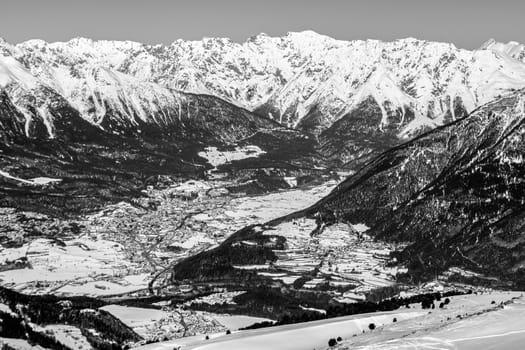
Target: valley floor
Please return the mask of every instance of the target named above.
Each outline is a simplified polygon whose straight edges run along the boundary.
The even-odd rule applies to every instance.
[[[215,246],[237,230],[247,225],[264,222],[312,204],[328,192],[335,183],[331,183],[306,189],[290,189],[259,196],[245,196],[229,194],[225,187],[228,183],[221,181],[203,181],[192,180],[162,189],[149,188],[138,205],[123,202],[109,206],[97,213],[86,216],[74,222],[51,219],[43,215],[6,208],[0,208],[0,232],[11,238],[11,243],[0,249],[0,285],[25,293],[35,294],[109,296],[137,292],[146,289],[154,274],[165,269],[183,258]],[[73,224],[80,232],[68,232]]]
[[[312,235],[317,223],[311,219],[292,220],[269,228],[261,224],[311,205],[330,192],[337,183],[333,180],[317,186],[299,187],[290,178],[290,188],[263,195],[238,194],[227,190],[233,184],[225,179],[211,178],[207,181],[195,180],[174,182],[160,187],[149,187],[143,191],[143,197],[106,206],[103,210],[71,220],[63,220],[36,213],[19,211],[12,208],[0,208],[0,231],[4,240],[0,249],[0,286],[29,295],[51,295],[60,297],[87,296],[96,298],[106,304],[98,309],[111,314],[142,339],[131,344],[152,350],[175,349],[261,349],[306,350],[327,348],[329,339],[341,337],[340,348],[387,349],[394,348],[473,349],[480,344],[498,344],[504,340],[512,350],[525,336],[525,324],[518,319],[520,312],[525,312],[525,304],[520,298],[500,309],[500,303],[507,302],[520,294],[499,292],[453,297],[449,307],[429,312],[417,305],[388,312],[364,314],[244,331],[238,329],[260,322],[274,321],[280,318],[246,311],[237,312],[235,298],[247,292],[238,286],[232,290],[219,286],[210,293],[202,293],[190,285],[173,285],[169,280],[171,268],[181,260],[216,247],[238,230],[253,224],[264,235],[285,237],[287,248],[275,251],[278,261],[257,265],[234,265],[235,270],[243,270],[284,286],[294,285],[301,278],[301,292],[316,296],[326,287],[334,288],[329,295],[342,304],[364,301],[369,291],[393,286],[399,268],[388,265],[389,253],[396,249],[395,245],[374,240],[366,234],[367,227],[358,223],[337,224],[326,228],[318,235]],[[52,336],[61,344],[72,349],[92,347],[79,327],[63,324],[33,324],[34,329]],[[443,285],[437,283],[403,290],[404,296],[443,290]],[[327,311],[305,303],[296,305],[297,311],[318,315]],[[3,338],[0,342],[17,349],[32,348],[26,341]],[[0,313],[17,315],[8,304],[0,303]],[[126,305],[119,303],[126,298],[139,303]],[[141,301],[149,297],[157,297],[156,301]],[[193,302],[205,307],[193,309]],[[370,332],[371,322],[378,328]],[[507,324],[506,317],[517,321]],[[240,244],[253,244],[248,239]],[[231,307],[227,312],[219,307]]]

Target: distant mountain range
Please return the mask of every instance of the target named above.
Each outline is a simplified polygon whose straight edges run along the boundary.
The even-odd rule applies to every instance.
[[[456,48],[453,44],[422,41],[410,38],[387,43],[375,40],[357,41],[341,41],[309,31],[274,38],[261,33],[241,44],[222,38],[206,38],[200,41],[175,41],[170,45],[148,45],[127,41],[96,41],[80,38],[65,42],[49,43],[39,40],[31,40],[14,46],[0,39],[0,86],[17,112],[17,132],[28,137],[54,138],[68,132],[62,128],[76,121],[56,110],[67,108],[74,110],[73,114],[99,129],[111,134],[129,135],[160,134],[174,138],[200,138],[231,142],[254,133],[254,129],[277,127],[269,119],[287,127],[316,136],[320,143],[319,149],[324,156],[345,163],[373,152],[381,151],[423,130],[444,124],[505,93],[525,86],[525,47],[515,42],[504,44],[489,41],[478,50],[470,51]]]
[[[306,127],[313,112],[319,112],[323,116],[315,126],[323,130],[371,95],[382,111],[381,126],[387,126],[390,113],[406,113],[406,109],[412,110],[420,123],[439,122],[448,114],[454,114],[455,105],[459,104],[469,111],[507,90],[523,86],[525,49],[518,43],[503,44],[489,41],[478,50],[471,51],[459,49],[451,44],[422,41],[410,38],[393,42],[367,41],[340,41],[309,31],[274,38],[261,34],[241,44],[220,38],[207,38],[200,41],[186,41],[178,40],[167,46],[152,46],[132,42],[100,41],[78,38],[65,43],[48,43],[38,40],[31,40],[14,46],[0,41],[3,74],[2,83],[16,82],[27,88],[43,85],[52,88],[79,110],[84,118],[98,124],[103,124],[107,103],[132,119],[132,110],[142,117],[156,107],[174,103],[165,88],[192,93],[214,95],[246,109],[263,114],[291,127]],[[141,94],[140,98],[130,94],[130,90]]]

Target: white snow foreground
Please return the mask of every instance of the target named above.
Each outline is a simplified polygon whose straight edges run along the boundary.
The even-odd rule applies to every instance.
[[[199,336],[143,346],[136,349],[149,350],[161,350],[177,348],[182,345],[182,349],[209,350],[221,349],[238,350],[248,349],[253,350],[265,350],[269,349],[288,350],[321,349],[326,348],[329,338],[350,337],[369,330],[368,326],[371,322],[378,326],[393,322],[393,318],[400,320],[406,320],[426,314],[420,311],[395,313],[391,312],[357,315],[303,323],[268,328],[248,331],[242,331],[226,336],[203,341],[204,337]]]
[[[475,294],[450,297],[451,302],[442,309],[422,310],[419,304],[412,304],[410,309],[403,308],[395,311],[356,315],[303,323],[252,330],[235,332],[230,335],[212,335],[208,341],[204,335],[200,335],[147,345],[137,348],[143,350],[164,350],[168,349],[195,350],[217,350],[221,349],[236,350],[250,349],[295,350],[324,349],[328,348],[328,339],[342,337],[336,349],[382,350],[393,349],[476,350],[497,349],[516,350],[523,349],[522,345],[525,340],[525,301],[521,292],[498,292],[488,291],[481,294]],[[373,322],[376,328],[370,332],[368,325]]]
[[[521,350],[525,341],[525,302],[521,292],[500,292],[498,293],[485,293],[481,295],[463,296],[452,298],[452,303],[443,310],[432,310],[433,312],[411,322],[397,323],[383,328],[381,332],[370,333],[350,342],[343,343],[338,349],[343,350],[387,350],[394,349],[398,350],[421,349],[448,350],[485,350],[490,349]]]

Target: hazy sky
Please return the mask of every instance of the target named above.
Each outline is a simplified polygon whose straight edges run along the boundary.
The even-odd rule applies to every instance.
[[[311,30],[343,40],[371,38],[389,40],[411,36],[422,39],[452,42],[463,48],[477,48],[490,37],[505,42],[512,40],[525,42],[525,0],[312,0],[114,0],[0,0],[0,36],[12,43],[38,37],[47,41],[62,41],[79,36],[89,37],[95,39],[125,39],[148,43],[170,43],[176,39],[198,39],[215,36],[228,37],[240,42],[253,35],[263,32],[273,36],[279,36],[291,31]]]

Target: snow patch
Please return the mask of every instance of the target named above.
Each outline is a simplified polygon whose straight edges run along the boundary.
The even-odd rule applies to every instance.
[[[32,185],[39,185],[41,186],[60,182],[63,180],[59,179],[46,177],[38,177],[27,180],[14,176],[10,175],[8,172],[0,170],[0,175],[9,179],[18,181],[25,184]]]
[[[273,322],[273,320],[265,318],[254,317],[250,316],[238,315],[213,315],[213,318],[218,322],[227,328],[231,330],[237,330],[241,328],[247,327],[255,323],[266,322]]]
[[[228,151],[219,151],[217,147],[208,147],[203,151],[199,152],[198,155],[202,157],[207,159],[210,164],[216,168],[223,164],[229,163],[236,160],[240,160],[248,158],[255,158],[261,155],[267,153],[259,147],[254,145],[249,145],[245,146],[237,146],[234,150]]]
[[[14,82],[21,85],[27,89],[31,89],[35,88],[38,84],[38,79],[32,75],[24,68],[22,64],[12,57],[4,56],[0,56],[0,87],[4,88],[9,84]]]
[[[363,233],[369,230],[370,229],[366,224],[362,223],[357,223],[359,224],[353,224],[351,225],[353,229],[359,233]]]

